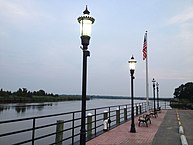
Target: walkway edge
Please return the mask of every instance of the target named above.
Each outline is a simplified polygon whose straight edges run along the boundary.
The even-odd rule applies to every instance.
[[[188,145],[187,139],[186,139],[185,135],[182,135],[180,136],[182,145]]]
[[[182,145],[188,145],[187,139],[186,138],[184,134],[183,126],[181,125],[180,118],[178,111],[176,110],[177,119],[179,124],[179,131],[181,142]]]

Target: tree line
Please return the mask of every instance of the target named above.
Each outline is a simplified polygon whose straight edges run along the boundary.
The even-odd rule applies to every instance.
[[[171,100],[171,107],[176,108],[189,109],[193,109],[193,82],[189,82],[185,84],[181,84],[179,87],[175,88],[175,90],[173,94],[174,95],[174,99]]]
[[[6,91],[2,89],[0,89],[0,103],[38,103],[51,102],[68,101],[81,100],[81,96],[79,95],[60,95],[51,93],[47,93],[43,90],[41,89],[37,91],[30,91],[26,89],[28,88],[19,88],[16,92]],[[88,97],[87,99],[89,99]]]
[[[11,96],[15,96],[24,97],[32,98],[32,96],[58,96],[58,94],[48,93],[47,94],[44,90],[40,89],[41,90],[30,92],[32,91],[27,90],[27,88],[19,88],[17,91],[13,92],[9,91],[5,91],[1,88],[0,92],[0,96],[4,97],[8,96],[7,97]]]
[[[184,99],[186,99],[192,102],[193,102],[193,82],[189,82],[185,84],[181,84],[178,88],[175,88],[174,94],[174,98],[181,99],[179,100]]]

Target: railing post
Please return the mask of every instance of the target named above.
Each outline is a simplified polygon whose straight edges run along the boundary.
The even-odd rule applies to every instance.
[[[103,113],[103,120],[109,119],[108,118],[108,111],[105,110]]]
[[[145,103],[147,102],[143,103],[144,108],[143,106],[143,112],[146,112],[147,111],[146,108],[147,103]]]
[[[74,144],[74,130],[75,122],[74,124],[75,120],[74,122],[75,117],[75,113],[73,111],[73,114],[72,119],[73,117],[72,121],[73,119],[72,124],[72,144]]]
[[[152,107],[152,102],[150,102],[148,107],[147,110],[148,112]]]
[[[138,104],[136,104],[136,117],[138,114]]]
[[[127,106],[124,106],[124,120],[126,123],[127,119]]]
[[[151,107],[151,102],[148,103],[150,104],[146,104],[146,111],[150,111],[149,110]]]
[[[32,136],[32,145],[34,145],[35,133],[35,118],[33,118],[33,123]]]
[[[56,130],[56,134],[55,141],[56,145],[62,145],[63,133],[64,125],[64,121],[62,120],[58,120],[57,123]]]
[[[89,113],[87,115],[87,137],[89,140],[92,136],[92,115],[93,114]]]
[[[151,105],[149,105],[147,110],[150,111],[148,110],[152,109],[152,100],[149,104]]]
[[[166,100],[165,102],[165,110],[166,108]]]
[[[111,120],[111,107],[109,107],[109,115],[108,119]],[[111,127],[111,123],[109,123],[109,129]]]
[[[104,131],[108,130],[108,120],[107,122],[108,116],[108,111],[105,110],[103,113],[103,129]]]
[[[120,108],[117,108],[116,111],[116,123],[117,125],[120,124]]]
[[[142,105],[140,103],[139,107],[139,111],[141,115],[142,113]]]
[[[96,135],[96,131],[97,133],[96,129],[97,125],[96,120],[97,120],[96,115],[96,108],[95,110],[95,118],[94,116],[95,120],[94,122],[95,126],[95,137]]]

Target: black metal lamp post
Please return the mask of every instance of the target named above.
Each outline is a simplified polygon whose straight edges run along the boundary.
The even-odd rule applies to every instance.
[[[134,121],[134,100],[133,85],[133,81],[134,77],[133,74],[134,76],[135,66],[137,61],[135,60],[133,56],[132,56],[130,60],[128,61],[130,70],[131,78],[131,105],[132,103],[131,110],[131,117],[132,119],[130,131],[132,133],[136,133],[136,131]]]
[[[81,43],[83,47],[82,46],[83,54],[83,66],[82,83],[82,103],[81,118],[81,122],[80,139],[80,145],[85,145],[86,143],[86,131],[85,127],[86,109],[86,89],[87,71],[87,57],[90,56],[90,51],[89,53],[88,48],[91,32],[91,27],[95,20],[94,18],[89,15],[90,13],[87,8],[87,5],[86,8],[84,12],[83,11],[83,16],[80,16],[78,19],[78,21],[80,24]]]
[[[153,85],[153,91],[154,103],[154,114],[156,112],[155,103],[155,82],[156,82],[154,78],[153,79],[152,81]]]
[[[156,85],[157,91],[157,109],[159,109],[159,83],[157,81]]]

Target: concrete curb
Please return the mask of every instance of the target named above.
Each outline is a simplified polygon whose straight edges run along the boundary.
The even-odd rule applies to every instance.
[[[185,137],[183,128],[180,121],[180,117],[176,109],[176,113],[179,126],[179,131],[181,142],[182,145],[188,145],[188,143],[186,137]]]
[[[187,139],[186,139],[185,135],[182,135],[180,136],[181,140],[181,144],[184,145],[188,145]]]
[[[179,126],[179,134],[184,134],[184,131],[182,126]]]

